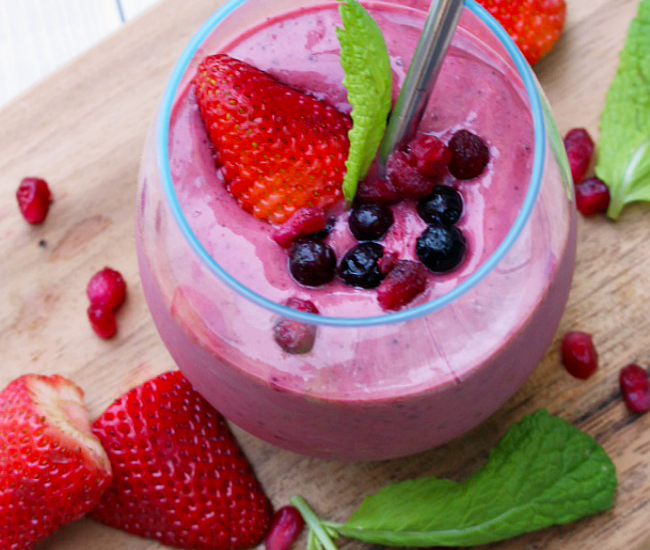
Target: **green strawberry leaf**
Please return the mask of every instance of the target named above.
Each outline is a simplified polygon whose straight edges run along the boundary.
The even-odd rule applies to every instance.
[[[340,12],[344,27],[337,29],[337,35],[341,48],[341,64],[345,72],[343,83],[348,93],[348,100],[352,107],[353,126],[349,133],[350,147],[343,184],[343,193],[348,204],[352,202],[356,193],[358,181],[366,175],[385,132],[387,118],[391,105],[392,76],[387,48],[380,28],[361,4],[356,0],[341,0]]]
[[[598,161],[595,169],[598,177],[609,185],[611,199],[607,214],[611,218],[616,220],[625,204],[636,201],[650,201],[650,0],[641,0],[636,18],[631,22],[626,40],[621,54],[617,72],[606,96],[606,101],[600,122],[600,136],[597,149]]]
[[[611,508],[617,483],[614,464],[604,450],[590,436],[563,420],[541,409],[511,427],[490,454],[487,462],[482,469],[461,483],[431,476],[388,485],[375,494],[367,497],[345,523],[341,524],[320,520],[301,497],[295,496],[290,500],[300,511],[319,545],[328,550],[337,550],[331,536],[340,535],[372,543],[398,547],[469,546],[484,544],[509,538],[556,524],[562,524]]]
[[[478,472],[461,483],[433,477],[411,480],[387,486],[374,495],[367,497],[347,521],[337,529],[343,535],[369,542],[394,546],[467,546],[483,544],[508,538],[555,524],[562,524],[611,507],[616,485],[615,467],[607,454],[591,437],[559,418],[542,409],[512,426],[490,454],[487,464]]]

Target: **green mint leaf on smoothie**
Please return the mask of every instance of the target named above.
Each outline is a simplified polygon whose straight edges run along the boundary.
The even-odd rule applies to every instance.
[[[351,203],[355,196],[359,180],[365,176],[371,164],[385,131],[387,117],[391,107],[391,98],[392,76],[387,48],[380,28],[361,4],[356,0],[344,0],[339,8],[344,28],[337,28],[337,34],[341,47],[341,64],[345,72],[343,83],[348,93],[348,100],[352,107],[353,126],[349,133],[350,146],[342,190],[347,203]]]
[[[373,543],[396,547],[469,546],[484,544],[509,538],[556,524],[562,524],[611,508],[617,482],[615,468],[610,458],[592,437],[542,409],[512,426],[492,451],[484,468],[462,482],[430,477],[410,480],[385,486],[377,493],[366,498],[345,523],[341,524],[318,520],[310,509],[305,519],[324,548],[333,550],[332,533]],[[299,498],[291,501],[302,511],[307,504]]]
[[[605,107],[600,119],[600,136],[597,149],[598,161],[595,169],[597,176],[609,186],[611,199],[607,213],[610,218],[617,219],[624,205],[636,201],[650,201],[650,0],[643,0],[639,6],[637,16],[631,23],[620,59],[617,72],[606,96]]]

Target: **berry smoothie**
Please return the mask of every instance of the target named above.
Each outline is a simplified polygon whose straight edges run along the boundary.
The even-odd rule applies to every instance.
[[[151,135],[141,170],[137,236],[142,282],[156,325],[173,358],[195,387],[228,419],[257,436],[291,450],[325,458],[367,460],[401,456],[439,445],[469,430],[493,413],[526,379],[550,343],[567,299],[575,253],[574,213],[548,143],[540,190],[523,231],[494,268],[467,292],[436,311],[397,322],[354,326],[315,325],[313,345],[306,353],[290,354],[273,339],[279,316],[244,297],[215,275],[182,236],[157,183],[157,168]],[[437,136],[445,143],[461,128],[481,136],[489,147],[490,161],[480,177],[460,182],[447,173],[441,183],[460,191],[464,211],[456,224],[466,238],[467,250],[460,266],[443,274],[427,271],[427,287],[407,307],[418,307],[453,290],[485,264],[507,237],[527,198],[536,148],[531,111],[525,86],[501,45],[472,14],[464,14],[417,133]],[[169,132],[169,163],[173,186],[184,219],[206,253],[243,287],[278,304],[297,298],[314,304],[321,316],[351,319],[386,315],[373,291],[346,284],[340,277],[314,288],[298,284],[288,269],[288,252],[270,239],[275,227],[243,210],[229,192],[219,170],[197,105],[193,85],[186,80],[175,96]],[[224,52],[270,74],[282,83],[312,95],[349,114],[335,29],[342,24],[335,3],[276,14],[232,40],[214,47],[210,37],[195,57]],[[391,60],[395,96],[405,75],[426,14],[403,4],[373,3],[369,11],[384,33]],[[418,214],[414,200],[404,200],[390,207],[394,221],[379,243],[401,259],[417,261],[415,241],[428,225]],[[357,242],[349,228],[349,211],[334,207],[330,213],[334,220],[326,239],[339,261]]]

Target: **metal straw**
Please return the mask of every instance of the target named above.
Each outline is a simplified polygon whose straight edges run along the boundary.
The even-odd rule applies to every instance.
[[[413,136],[421,119],[428,99],[434,87],[438,73],[462,11],[464,0],[432,0],[426,21],[400,93],[393,110],[379,152],[380,159],[384,165],[392,151],[405,145]]]

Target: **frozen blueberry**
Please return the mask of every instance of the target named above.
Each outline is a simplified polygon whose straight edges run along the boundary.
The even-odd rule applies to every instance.
[[[436,186],[431,194],[419,200],[417,206],[417,211],[421,218],[428,224],[450,226],[454,224],[460,219],[463,209],[463,201],[461,195],[455,188],[448,186]]]
[[[351,231],[355,238],[361,241],[368,241],[381,239],[392,225],[394,220],[391,209],[387,205],[375,203],[359,204],[353,208],[349,218],[349,226]]]
[[[466,241],[461,231],[455,226],[447,227],[440,225],[433,225],[426,228],[416,241],[416,253],[421,262],[433,272],[442,273],[452,270],[458,266],[462,261],[464,257],[466,249]]]
[[[306,286],[316,287],[331,281],[335,275],[336,269],[336,258],[332,248],[321,242],[306,240],[300,240],[293,244],[290,252],[289,263],[289,268],[292,275],[296,281]]]
[[[377,287],[380,283],[384,276],[379,265],[379,259],[382,257],[384,249],[382,245],[374,242],[363,242],[349,250],[343,258],[339,266],[339,275],[344,282],[349,285],[369,289]]]

